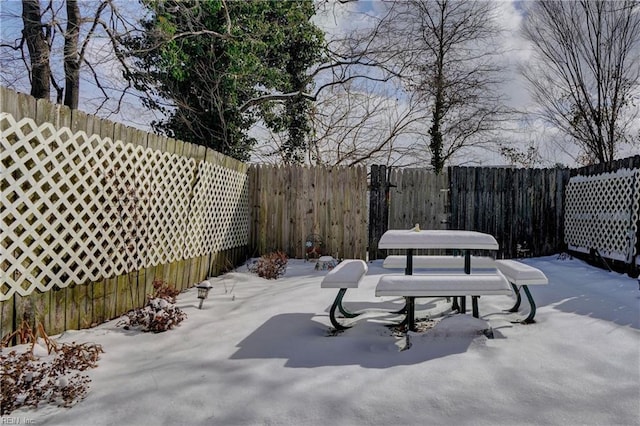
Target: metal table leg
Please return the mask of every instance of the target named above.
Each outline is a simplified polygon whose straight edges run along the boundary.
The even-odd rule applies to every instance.
[[[478,303],[479,296],[472,296],[472,313],[473,317],[478,318],[479,318],[479,314]]]
[[[415,297],[406,296],[405,299],[406,299],[407,315],[407,330],[411,331],[415,331]]]
[[[471,274],[471,254],[470,250],[464,250],[464,271],[467,275]],[[460,307],[459,312],[465,314],[466,314],[466,297],[461,295],[460,300]],[[474,306],[477,310],[477,299]],[[473,299],[472,302],[473,304]]]
[[[341,295],[339,294],[340,297],[338,305],[338,309],[342,314],[345,318],[354,318],[360,315],[360,313],[354,313],[349,311],[343,306],[342,301],[343,297],[346,292],[346,287],[345,289],[341,289],[341,291],[344,290]]]
[[[535,323],[534,317],[536,313],[536,305],[534,300],[527,285],[522,285],[521,287],[524,291],[530,306],[530,310],[528,315],[525,319],[521,320],[511,321],[515,323],[528,324]],[[508,312],[517,312],[521,302],[521,296],[517,287],[513,283],[512,285],[516,293],[517,299],[515,305]]]
[[[453,298],[452,305],[451,307],[452,311],[456,311],[461,312],[461,310],[460,306],[458,302],[458,297],[456,296],[454,297]]]

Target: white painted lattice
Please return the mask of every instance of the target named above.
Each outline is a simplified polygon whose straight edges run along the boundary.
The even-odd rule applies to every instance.
[[[1,149],[0,156],[1,187],[0,214],[2,250],[0,261],[1,269],[0,300],[7,300],[15,293],[25,296],[36,290],[46,291],[52,288],[95,281],[141,269],[248,244],[248,198],[246,175],[214,164],[93,135],[81,131],[74,134],[67,128],[57,129],[48,123],[38,127],[33,120],[27,118],[16,122],[11,114],[0,113]]]
[[[187,257],[196,257],[207,253],[216,252],[243,245],[248,244],[249,222],[247,175],[212,163],[200,162],[198,173],[198,181],[194,188],[193,203],[191,207],[194,220],[189,223],[189,239],[187,243]]]
[[[591,176],[575,176],[570,179],[566,191],[565,214],[565,241],[571,249],[587,252],[591,249],[597,249],[602,256],[630,263],[637,254],[635,248],[640,216],[640,170],[621,169],[615,172]]]

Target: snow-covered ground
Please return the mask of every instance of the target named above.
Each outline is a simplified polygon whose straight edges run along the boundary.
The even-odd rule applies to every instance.
[[[56,338],[60,342],[96,342],[105,349],[97,368],[89,371],[91,387],[85,399],[69,409],[47,405],[34,410],[21,409],[2,419],[2,423],[49,425],[440,425],[466,424],[483,425],[640,425],[640,293],[637,279],[591,267],[578,260],[562,260],[554,256],[524,260],[546,272],[550,285],[530,287],[538,306],[535,325],[511,324],[514,315],[503,311],[514,304],[508,296],[481,297],[479,320],[469,315],[447,315],[449,304],[443,299],[418,299],[419,317],[437,316],[433,329],[404,336],[384,325],[398,318],[386,312],[401,305],[400,300],[375,298],[374,289],[382,269],[380,260],[370,263],[368,273],[359,289],[347,291],[345,306],[350,310],[369,309],[368,313],[355,319],[355,326],[341,333],[331,333],[328,312],[337,290],[319,288],[323,272],[315,271],[313,263],[291,259],[285,277],[266,281],[247,272],[245,267],[212,280],[215,286],[200,311],[195,288],[179,295],[178,304],[189,316],[178,328],[159,334],[128,331],[116,326],[117,319],[88,330],[66,332]],[[488,339],[480,330],[492,327],[495,339]]]

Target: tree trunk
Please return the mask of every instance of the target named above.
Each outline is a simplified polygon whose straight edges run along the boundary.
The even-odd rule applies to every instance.
[[[80,19],[80,11],[76,0],[67,0],[67,29],[65,33],[64,54],[65,88],[64,104],[73,110],[78,109],[79,95],[79,88],[80,66],[78,50],[79,31]]]
[[[437,30],[437,35],[438,49],[436,59],[436,74],[434,82],[435,87],[435,91],[433,111],[433,122],[429,132],[431,136],[430,147],[432,155],[431,163],[434,168],[436,174],[440,174],[444,167],[445,159],[443,155],[443,138],[440,126],[443,118],[444,110],[445,95],[444,58],[446,53],[444,28],[446,17],[445,10],[447,6],[446,2],[440,4],[440,20]]]
[[[23,36],[26,40],[30,58],[31,68],[31,96],[37,98],[50,99],[50,80],[51,76],[49,58],[50,52],[44,27],[41,22],[40,7],[39,0],[22,0],[23,11],[22,16],[24,28],[23,31]]]

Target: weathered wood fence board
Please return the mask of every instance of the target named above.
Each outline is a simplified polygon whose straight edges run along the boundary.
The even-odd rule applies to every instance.
[[[385,257],[385,252],[378,249],[378,242],[381,237],[388,228],[389,204],[389,193],[390,189],[389,176],[389,172],[386,166],[382,165],[373,165],[371,167],[369,193],[369,212],[368,235],[369,244],[368,247],[368,259],[373,260]]]
[[[367,243],[367,204],[366,200],[367,186],[366,169],[362,167],[341,168],[310,167],[254,165],[249,168],[250,205],[251,217],[250,246],[255,256],[278,250],[286,252],[290,257],[305,258],[305,243],[310,235],[315,234],[319,235],[324,244],[322,253],[343,258],[365,258]]]

